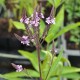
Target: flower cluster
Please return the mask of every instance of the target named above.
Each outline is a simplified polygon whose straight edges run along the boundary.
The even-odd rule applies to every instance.
[[[21,72],[23,69],[22,65],[17,65],[13,63],[10,64],[16,69],[16,72]]]
[[[22,38],[21,43],[24,44],[29,45],[30,41],[29,37],[27,36],[22,36]]]
[[[21,23],[29,24],[29,18],[25,17],[27,18],[23,18],[23,16],[20,20]]]
[[[26,14],[25,16],[24,14],[23,16],[20,20],[21,23],[24,23],[28,25],[28,24],[32,26],[37,27],[39,26],[40,21],[41,17],[43,20],[44,16],[43,13],[33,12],[35,13],[30,16],[32,17],[27,18]],[[27,36],[22,36],[22,38],[21,43],[24,44],[29,45],[30,41],[29,37]],[[48,19],[47,17],[45,22],[48,24],[55,24],[55,18],[51,18],[49,15]]]
[[[35,19],[33,19],[34,14],[30,15],[32,16],[28,18],[26,16],[21,18],[20,21],[22,23],[29,24],[36,27],[39,25],[40,18],[44,18],[44,16],[41,12],[40,15],[37,11],[35,14]]]
[[[46,17],[46,23],[49,24],[55,24],[55,18],[52,18],[52,20],[49,16],[47,19]]]

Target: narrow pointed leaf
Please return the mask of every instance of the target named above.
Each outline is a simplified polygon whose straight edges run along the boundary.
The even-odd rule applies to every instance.
[[[14,21],[12,22],[14,26],[18,29],[25,30],[25,25],[23,23],[16,21]]]
[[[34,68],[38,71],[38,61],[37,56],[32,53],[31,53],[27,51],[19,50],[19,53],[25,57],[25,58],[30,60]]]
[[[55,63],[54,61],[52,65],[49,73],[46,80],[50,79],[50,78],[54,72],[60,60],[61,60],[63,51],[61,51],[58,56],[56,60],[55,59]]]
[[[78,23],[74,23],[66,26],[61,30],[54,36],[54,39],[60,36],[68,31],[72,29],[74,29],[80,26],[80,22],[76,22]]]

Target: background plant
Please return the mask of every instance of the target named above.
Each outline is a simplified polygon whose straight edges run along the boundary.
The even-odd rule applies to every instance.
[[[69,0],[71,1],[68,0],[66,1],[65,2],[65,11],[67,14],[66,13],[67,18],[66,16],[67,20],[66,18],[67,21],[66,24],[70,23],[74,23],[78,21],[79,21],[80,13],[80,1],[78,0]],[[80,27],[79,26],[77,29],[73,30],[70,31],[71,35],[70,40],[71,41],[75,43],[77,44],[75,45],[79,45],[80,41],[79,43],[80,35],[79,37],[80,33],[79,34],[80,30],[79,32]],[[76,37],[76,35],[77,35],[77,36]]]

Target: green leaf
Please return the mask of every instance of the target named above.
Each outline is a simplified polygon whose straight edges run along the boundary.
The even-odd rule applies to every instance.
[[[39,26],[40,30],[40,38],[42,35],[46,25],[45,24],[43,20],[41,20],[40,23],[40,28]]]
[[[54,5],[56,8],[61,4],[61,0],[52,0],[54,1]]]
[[[3,78],[3,76],[4,75],[0,74],[0,78]]]
[[[63,77],[76,80],[76,79],[79,80],[80,80],[80,74],[78,73],[67,73],[69,74],[65,74],[61,76]]]
[[[49,44],[53,39],[53,38],[57,33],[58,32],[60,27],[62,26],[64,17],[64,7],[63,5],[56,17],[56,21],[54,22],[57,22],[49,27],[51,27],[46,38],[45,39]]]
[[[25,69],[25,73],[30,77],[34,77],[38,78],[39,76],[39,72],[29,69]]]
[[[25,80],[25,79],[21,79],[21,78],[7,78],[7,80]],[[27,79],[26,80],[27,80]]]
[[[18,29],[26,30],[25,29],[25,25],[23,23],[16,21],[14,21],[12,22],[14,26]]]
[[[69,67],[70,66],[71,66],[70,62],[67,58],[63,57],[62,56],[61,61],[65,63],[66,61]]]
[[[80,68],[72,67],[67,66],[63,67],[62,75],[63,74],[73,73],[76,72],[80,72]]]
[[[57,8],[60,4],[61,2],[61,0],[48,0],[49,4],[50,3]]]
[[[1,78],[10,79],[14,80],[17,79],[22,80],[17,77],[37,77],[35,78],[39,77],[39,73],[33,70],[27,69],[26,69],[21,72],[13,72],[7,73],[2,75]]]
[[[4,4],[4,0],[0,0],[0,4]]]
[[[78,23],[74,23],[66,26],[61,30],[54,36],[54,39],[60,36],[70,30],[73,29],[78,28],[76,27],[80,26],[80,22],[76,22]]]
[[[2,78],[8,79],[13,78],[22,77],[26,76],[26,73],[22,72],[11,72],[9,73],[3,74]]]
[[[58,56],[56,60],[54,61],[52,65],[49,73],[46,80],[49,80],[50,78],[54,72],[60,60],[61,60],[63,51],[61,51]]]
[[[58,80],[58,78],[56,77],[52,77],[54,78],[50,78],[49,80]]]
[[[39,71],[38,66],[38,60],[36,55],[32,53],[26,51],[20,50],[18,52],[25,57],[25,58],[30,60],[34,68],[38,71]]]
[[[44,61],[43,59],[43,64],[41,66],[42,72],[42,76],[43,80],[45,80],[46,77],[50,67],[52,56],[52,54],[48,51],[41,50],[46,54]]]

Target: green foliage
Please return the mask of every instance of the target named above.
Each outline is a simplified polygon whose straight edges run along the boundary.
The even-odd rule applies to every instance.
[[[12,22],[14,26],[18,29],[26,30],[25,29],[25,25],[23,23],[16,21],[14,21]]]
[[[4,4],[4,0],[0,0],[0,4]]]
[[[67,78],[76,79],[80,79],[80,77],[79,77],[80,75],[76,72],[80,72],[80,68],[71,67],[69,60],[63,57],[63,51],[60,51],[58,55],[59,56],[52,56],[55,55],[51,53],[50,50],[42,50],[40,51],[41,59],[41,66],[42,80],[61,80],[59,79],[63,77]],[[25,69],[21,72],[14,72],[8,73],[1,75],[0,76],[2,78],[4,78],[10,80],[10,79],[15,80],[23,80],[22,77],[37,78],[41,77],[40,76],[38,62],[38,56],[36,50],[35,52],[31,52],[20,50],[18,50],[19,53],[31,62],[31,63],[34,68],[34,70],[29,69]],[[74,29],[79,26],[80,26],[80,22],[75,23],[71,24],[68,25],[63,28],[60,27],[63,26],[64,14],[64,4],[59,11],[56,17],[56,23],[55,25],[51,25],[50,28],[50,29],[46,38],[45,39],[48,44],[51,42],[52,42],[52,40],[57,38],[68,31],[72,29]],[[19,0],[21,1],[20,5],[21,5],[20,9],[24,8],[22,7],[26,8],[27,11],[28,9],[28,15],[32,14],[33,10],[32,4],[31,6],[29,5],[33,3],[32,2],[31,0],[29,1],[28,2],[30,3],[27,3],[27,0]],[[18,29],[26,30],[25,29],[25,25],[19,22],[15,21],[12,22],[14,26]],[[57,8],[61,3],[61,0],[48,0],[49,2]],[[42,36],[42,34],[46,25],[43,20],[41,20],[40,25],[40,36]],[[66,66],[64,66],[65,61],[68,65]],[[26,6],[27,4],[28,6],[27,8]],[[36,3],[35,0],[34,2]],[[51,46],[53,45],[48,45]],[[73,77],[71,76],[74,75]],[[25,2],[25,5],[24,4]]]
[[[19,53],[23,55],[25,57],[30,60],[34,68],[38,71],[38,63],[37,56],[35,56],[35,54],[25,51],[21,50],[19,50]]]
[[[69,22],[73,22],[75,18],[76,20],[79,16],[80,18],[80,0],[66,0],[65,3],[65,10],[68,14],[68,20]]]
[[[80,28],[79,27],[75,29],[70,31],[71,33],[70,41],[75,42],[77,46],[78,44],[79,46],[80,40]]]
[[[52,4],[52,5],[56,7],[54,8],[56,8],[60,5],[63,0],[48,0],[48,2]]]
[[[20,80],[24,80],[20,78],[23,77],[39,77],[39,73],[33,70],[27,69],[26,69],[21,72],[12,72],[2,75],[0,75],[1,78],[4,78],[10,80],[10,79],[15,80],[15,79],[18,80],[19,79]]]
[[[76,23],[70,24],[66,26],[61,30],[60,31],[60,32],[56,33],[58,34],[54,36],[54,39],[65,33],[70,30],[74,29],[80,25],[80,22],[78,22]]]
[[[74,79],[80,79],[80,75],[76,72],[80,72],[80,68],[77,68],[69,66],[64,66],[63,63],[68,61],[66,59],[62,57],[62,53],[64,52],[61,51],[58,56],[53,58],[53,62],[51,67],[50,63],[51,65],[52,55],[49,51],[42,50],[42,51],[45,55],[43,62],[42,64],[41,62],[42,76],[43,80],[45,80],[46,77],[46,80],[51,80],[55,79],[53,80],[59,79],[60,80],[60,77],[62,77]],[[10,80],[10,79],[15,80],[15,79],[18,80],[24,80],[20,78],[23,77],[28,77],[33,78],[31,77],[38,78],[39,76],[39,72],[35,70],[27,69],[25,69],[21,72],[13,72],[1,75],[0,76],[2,78],[4,78]],[[20,54],[21,54],[25,57],[27,58],[25,59],[29,59],[32,63],[32,64],[36,70],[36,64],[34,64],[36,58],[36,62],[37,61],[36,57],[37,59],[36,55],[35,55],[32,53],[20,50],[19,49]],[[47,76],[49,68],[50,68],[50,71],[48,76]],[[72,78],[72,73],[74,75]],[[31,61],[33,60],[34,62]],[[58,77],[55,77],[56,76]]]
[[[20,0],[20,7],[19,5],[20,13],[21,15],[23,8],[25,8],[27,13],[27,15],[31,15],[32,14],[34,10],[37,5],[37,0]]]

